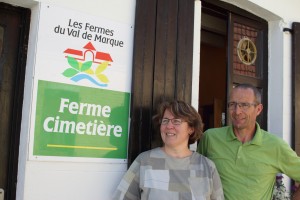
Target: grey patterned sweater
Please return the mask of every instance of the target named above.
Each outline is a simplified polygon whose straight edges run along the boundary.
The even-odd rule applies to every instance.
[[[183,158],[174,158],[168,155],[160,148],[155,148],[155,149],[144,152],[139,155],[132,164],[124,176],[114,194],[113,199],[117,200],[121,199],[132,200],[138,199],[147,200],[210,200],[222,200],[224,199],[222,187],[219,175],[213,162],[212,161],[196,152],[193,152],[191,156]]]

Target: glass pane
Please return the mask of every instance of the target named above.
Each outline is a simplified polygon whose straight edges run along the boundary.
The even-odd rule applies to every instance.
[[[257,61],[258,51],[257,47],[258,35],[258,30],[254,28],[242,24],[236,23],[234,23],[234,41],[233,47],[234,45],[233,52],[233,73],[239,75],[247,76],[248,77],[261,78],[261,70],[258,66]]]

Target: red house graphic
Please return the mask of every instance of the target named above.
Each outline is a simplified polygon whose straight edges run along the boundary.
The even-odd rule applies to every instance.
[[[112,58],[111,58],[110,54],[103,52],[97,51],[91,42],[88,42],[84,47],[83,46],[84,50],[78,50],[69,48],[64,51],[65,54],[67,54],[66,57],[69,56],[71,56],[77,60],[85,61],[86,55],[89,51],[91,53],[93,57],[92,61],[94,62],[92,63],[99,63],[99,64],[105,61],[113,62]]]

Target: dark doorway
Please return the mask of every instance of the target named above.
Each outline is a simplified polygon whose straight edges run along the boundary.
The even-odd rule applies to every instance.
[[[2,190],[2,195],[6,200],[15,199],[17,176],[20,130],[21,121],[23,96],[24,85],[25,67],[27,51],[28,34],[29,26],[30,10],[11,6],[0,2],[0,120],[0,187]]]
[[[221,127],[225,122],[225,115],[226,93],[227,79],[226,81],[227,73],[227,58],[226,54],[227,50],[227,16],[215,10],[203,7],[202,11],[201,22],[201,41],[200,60],[199,107],[199,112],[203,118],[204,124],[204,130],[214,127]]]
[[[267,71],[268,67],[267,60],[268,55],[267,48],[267,43],[268,25],[266,21],[248,12],[229,4],[216,0],[204,1],[202,3],[201,30],[200,71],[199,100],[199,113],[203,116],[203,120],[205,124],[204,129],[223,126],[230,123],[227,113],[226,108],[229,93],[236,84],[243,83],[249,83],[257,87],[262,92],[262,102],[264,106],[264,110],[257,119],[262,128],[267,129],[267,84],[268,80]]]

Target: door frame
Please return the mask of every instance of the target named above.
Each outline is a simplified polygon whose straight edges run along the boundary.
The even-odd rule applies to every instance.
[[[227,100],[228,102],[230,92],[235,84],[244,82],[245,83],[250,83],[257,87],[261,90],[262,94],[262,103],[264,106],[264,111],[259,115],[258,120],[260,125],[263,129],[267,130],[267,120],[268,98],[268,50],[268,25],[267,21],[247,11],[237,7],[231,4],[217,0],[202,0],[202,7],[204,7],[216,13],[227,16],[227,34],[228,38],[227,51],[227,86],[226,90],[227,96]],[[243,76],[237,75],[233,75],[232,62],[233,64],[232,58],[233,47],[230,43],[233,36],[233,31],[231,30],[230,23],[232,20],[232,15],[235,15],[237,19],[237,17],[242,18],[248,23],[256,23],[254,27],[260,28],[260,34],[264,34],[262,35],[263,41],[261,41],[259,47],[263,53],[263,54],[260,58],[261,69],[262,73],[262,78],[260,79]],[[226,116],[226,123],[228,124],[229,120],[228,113]]]
[[[264,109],[257,118],[257,122],[258,122],[261,128],[267,130],[267,120],[268,98],[268,23],[263,20],[256,20],[235,14],[236,13],[229,13],[229,21],[228,48],[229,49],[228,54],[228,70],[228,100],[230,99],[229,95],[234,86],[235,85],[241,83],[247,83],[257,87],[261,94],[261,102],[263,105]],[[257,30],[258,35],[257,36],[255,44],[257,49],[257,57],[254,65],[256,70],[257,70],[259,75],[255,77],[239,75],[234,73],[233,64],[234,56],[233,52],[235,47],[234,46],[234,36],[233,25],[235,22],[251,27]]]

